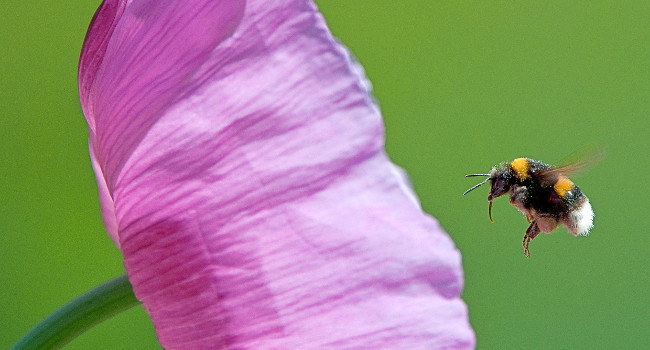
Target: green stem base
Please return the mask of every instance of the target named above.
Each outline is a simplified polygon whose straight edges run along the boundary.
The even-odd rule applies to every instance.
[[[133,292],[132,287],[126,275],[123,275],[107,282],[78,297],[62,307],[43,320],[28,333],[14,346],[11,350],[59,349],[85,331],[95,325],[119,313],[139,304]]]

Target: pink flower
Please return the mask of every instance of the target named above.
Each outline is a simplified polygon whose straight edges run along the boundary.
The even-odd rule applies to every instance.
[[[161,344],[168,349],[472,349],[475,341],[464,302],[459,297],[463,285],[460,254],[436,221],[422,212],[405,179],[384,153],[382,118],[370,94],[361,68],[332,36],[312,1],[105,0],[93,19],[81,54],[79,83],[83,108],[90,128],[90,150],[99,185],[104,218],[110,235],[123,253],[130,281],[153,321]]]

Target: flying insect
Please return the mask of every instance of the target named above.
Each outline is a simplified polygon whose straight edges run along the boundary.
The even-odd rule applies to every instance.
[[[550,233],[557,227],[561,225],[565,226],[569,232],[575,236],[587,236],[593,225],[594,213],[588,197],[567,177],[588,165],[588,161],[582,161],[559,167],[555,167],[539,161],[527,158],[517,158],[510,162],[503,162],[496,166],[487,174],[469,174],[465,177],[473,177],[486,176],[485,180],[465,191],[464,195],[490,181],[490,191],[488,196],[489,206],[488,210],[490,221],[492,221],[492,204],[494,199],[507,194],[511,204],[524,214],[530,225],[526,231],[522,243],[525,257],[530,257],[529,243],[541,232]]]

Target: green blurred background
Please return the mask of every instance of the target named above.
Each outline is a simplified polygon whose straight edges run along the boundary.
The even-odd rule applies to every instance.
[[[648,196],[650,109],[650,1],[535,2],[487,1],[317,1],[335,35],[343,41],[365,67],[384,114],[387,131],[387,148],[394,161],[408,171],[425,210],[438,218],[464,254],[465,298],[480,349],[634,349],[647,347],[650,339],[649,274]],[[86,126],[79,107],[76,84],[76,65],[85,30],[99,1],[38,2],[2,0],[0,12],[5,14],[0,22],[0,240],[0,350],[8,347],[42,318],[67,301],[124,271],[119,253],[105,233],[100,218],[95,185],[87,151]],[[523,257],[520,241],[528,224],[504,198],[495,202],[494,223],[487,221],[486,187],[464,197],[460,194],[477,180],[462,178],[466,173],[487,171],[498,162],[524,156],[556,164],[575,152],[595,147],[606,149],[607,157],[586,174],[574,179],[591,200],[596,212],[595,227],[588,238],[574,238],[562,229],[531,242],[532,258]],[[159,349],[151,323],[142,308],[135,308],[94,328],[70,344],[67,349]]]

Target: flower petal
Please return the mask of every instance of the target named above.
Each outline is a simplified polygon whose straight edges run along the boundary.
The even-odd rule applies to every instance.
[[[232,34],[243,14],[245,0],[223,1],[201,1],[193,2],[144,0],[128,1],[108,0],[103,3],[93,20],[86,39],[80,63],[80,88],[82,104],[91,130],[91,143],[95,148],[95,155],[102,166],[109,190],[115,186],[113,176],[120,172],[127,158],[141,141],[147,131],[171,105],[201,84],[203,77],[197,74],[215,46]]]
[[[232,348],[261,349],[417,349],[474,347],[474,336],[467,319],[467,310],[459,295],[463,286],[460,254],[436,221],[422,212],[404,177],[384,154],[382,118],[371,97],[361,68],[332,36],[311,1],[171,1],[106,1],[98,12],[89,31],[80,63],[80,88],[83,107],[90,126],[90,146],[100,185],[104,217],[125,258],[126,268],[137,295],[150,313],[162,345],[169,349]]]

